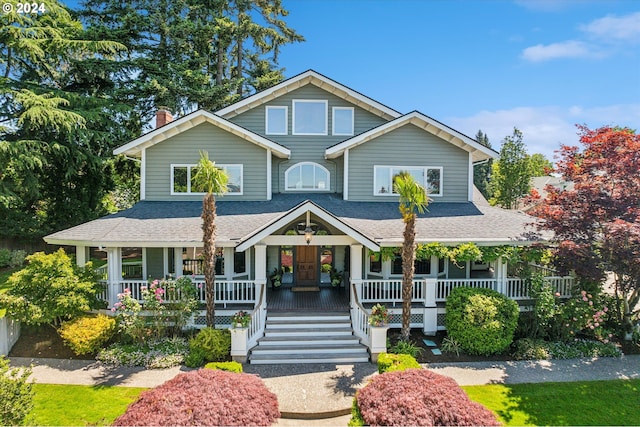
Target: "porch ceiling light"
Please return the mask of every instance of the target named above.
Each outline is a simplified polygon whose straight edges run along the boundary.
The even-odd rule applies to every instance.
[[[309,226],[307,226],[304,231],[305,240],[308,246],[310,243],[313,235],[313,231],[311,227]]]

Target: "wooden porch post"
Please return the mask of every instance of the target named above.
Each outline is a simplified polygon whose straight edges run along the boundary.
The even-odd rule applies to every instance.
[[[174,247],[174,270],[176,278],[181,277],[183,274],[182,251],[183,247]]]
[[[107,271],[108,277],[108,299],[109,307],[112,307],[118,301],[117,294],[120,293],[120,282],[122,279],[122,251],[120,247],[109,247],[107,250],[107,263],[108,267]]]
[[[89,254],[89,248],[85,246],[77,246],[75,247],[76,253],[76,265],[80,267],[84,267],[84,266],[89,260],[90,259]]]

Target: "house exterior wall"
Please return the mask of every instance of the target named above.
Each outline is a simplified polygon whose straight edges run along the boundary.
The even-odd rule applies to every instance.
[[[163,248],[146,248],[146,252],[147,276],[155,279],[164,277],[164,255]]]
[[[342,158],[330,160],[324,160],[325,149],[340,142],[352,137],[342,135],[332,136],[332,107],[354,107],[354,135],[362,133],[387,121],[313,85],[308,85],[284,95],[266,104],[259,106],[230,119],[233,122],[289,148],[291,152],[291,159],[273,159],[272,171],[273,175],[273,193],[285,192],[285,182],[284,173],[291,166],[303,161],[315,162],[327,168],[331,174],[329,191],[341,193],[343,184],[342,169]],[[293,99],[316,100],[328,100],[328,135],[292,135],[293,111]],[[288,106],[288,135],[266,135],[265,130],[266,106]]]
[[[397,201],[397,196],[374,196],[374,165],[395,166],[425,166],[442,167],[443,191],[443,197],[432,197],[432,202],[468,202],[469,173],[469,156],[467,152],[411,124],[408,124],[386,134],[351,149],[349,156],[349,200],[358,201],[382,201],[386,202]]]
[[[200,150],[208,151],[210,159],[218,164],[243,164],[243,195],[226,194],[225,198],[237,200],[266,200],[266,172],[267,162],[265,149],[223,130],[209,123],[204,123],[172,137],[147,149],[145,175],[146,200],[154,201],[167,200],[201,200],[203,195],[171,195],[171,164],[196,164],[200,157]]]

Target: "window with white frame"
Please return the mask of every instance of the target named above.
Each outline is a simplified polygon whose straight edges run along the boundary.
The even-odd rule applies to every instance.
[[[197,165],[193,164],[171,164],[171,195],[190,194],[205,194],[200,192],[195,191],[195,187],[193,181],[197,171]],[[228,190],[227,194],[236,195],[243,195],[243,164],[217,164],[216,167],[225,171],[229,177],[227,186]]]
[[[292,166],[285,171],[285,189],[288,191],[328,191],[330,187],[329,182],[330,174],[328,170],[319,164],[310,162],[303,162]]]
[[[287,135],[288,131],[288,107],[284,106],[267,106],[265,114],[265,133],[268,135]]]
[[[374,195],[379,195],[383,196],[396,194],[393,184],[393,180],[402,172],[408,172],[416,181],[424,186],[430,196],[442,196],[442,167],[405,166],[374,166]]]
[[[324,100],[293,100],[293,105],[292,134],[297,135],[327,135],[328,131],[327,121],[328,111],[328,101]]]
[[[332,135],[354,135],[354,109],[351,107],[332,107]]]

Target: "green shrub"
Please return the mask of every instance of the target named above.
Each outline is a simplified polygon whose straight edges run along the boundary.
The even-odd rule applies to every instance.
[[[187,357],[187,366],[193,367],[200,366],[204,362],[208,362],[225,361],[229,360],[231,347],[231,340],[230,331],[226,329],[203,328],[196,336],[189,341],[190,353],[195,353],[195,356]],[[193,362],[201,360],[200,364],[194,366]]]
[[[454,339],[450,337],[445,337],[442,341],[441,345],[440,346],[441,350],[446,353],[455,353],[459,358],[461,349],[460,344]]]
[[[352,402],[351,417],[348,423],[348,427],[355,427],[364,426],[365,422],[360,411],[359,407],[357,403],[357,391],[355,396]]]
[[[31,373],[31,368],[20,369],[16,368],[10,369],[8,360],[0,355],[0,425],[22,425],[33,408],[33,383],[27,381]]]
[[[72,321],[64,322],[58,332],[63,339],[66,345],[70,347],[77,355],[95,354],[112,338],[116,331],[116,322],[114,318],[101,314],[94,317],[82,317]]]
[[[514,358],[518,360],[542,360],[551,358],[549,351],[549,344],[543,340],[528,338],[522,338],[515,342]]]
[[[130,344],[114,343],[106,349],[100,350],[96,357],[96,359],[106,364],[117,366],[143,366],[149,369],[161,369],[176,366],[183,364],[189,351],[188,344],[185,339],[178,337],[164,338],[157,340],[152,340],[142,343],[134,343]]]
[[[411,356],[415,358],[422,353],[422,348],[417,345],[411,340],[407,341],[408,340],[399,339],[396,344],[391,347],[389,352],[396,354],[406,354]]]
[[[9,267],[14,268],[23,265],[27,254],[24,250],[11,250],[4,248],[0,248],[0,268],[4,268]]]
[[[206,369],[221,370],[229,372],[243,373],[243,369],[242,364],[234,361],[228,362],[214,362],[208,363],[203,367]]]
[[[461,287],[453,290],[447,299],[445,321],[449,337],[457,341],[464,352],[473,355],[489,355],[499,353],[507,349],[513,341],[514,333],[517,325],[519,312],[517,304],[498,292],[488,289],[478,289]]]
[[[378,370],[381,374],[385,372],[398,371],[409,369],[421,369],[421,365],[417,362],[415,358],[406,354],[401,354],[381,353],[378,357]]]

